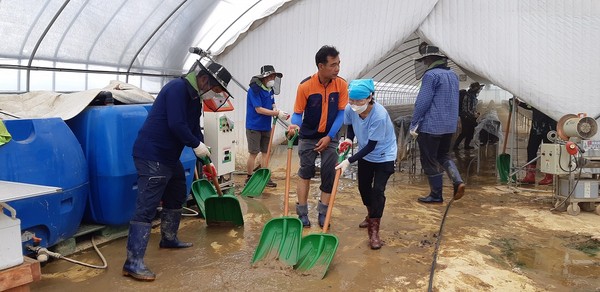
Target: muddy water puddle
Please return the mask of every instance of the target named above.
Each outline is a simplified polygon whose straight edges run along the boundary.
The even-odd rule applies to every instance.
[[[109,268],[105,270],[93,270],[63,261],[53,261],[42,269],[43,279],[33,285],[33,291],[208,291],[304,291],[317,290],[340,291],[426,291],[440,221],[448,203],[432,206],[416,203],[417,197],[428,195],[427,180],[418,167],[416,173],[397,172],[390,179],[386,191],[387,201],[380,232],[384,247],[376,252],[368,247],[367,231],[357,226],[364,218],[366,212],[357,190],[355,173],[347,172],[341,181],[333,211],[330,233],[339,239],[339,246],[323,280],[311,273],[302,273],[278,262],[268,262],[252,265],[251,260],[265,224],[271,219],[283,216],[284,169],[275,170],[272,175],[278,188],[267,188],[262,196],[254,198],[239,197],[245,224],[239,228],[207,227],[203,219],[196,217],[184,217],[178,238],[195,243],[193,247],[183,250],[159,250],[160,228],[153,228],[145,260],[150,269],[157,274],[157,281],[150,283],[138,282],[120,275],[125,256],[126,239],[122,238],[101,245],[100,250],[108,260]],[[479,172],[474,168],[476,152],[461,151],[455,153],[461,174],[470,166],[467,193],[464,198],[453,203],[448,213],[433,282],[434,291],[595,291],[600,287],[598,255],[591,256],[596,240],[593,236],[600,234],[599,216],[585,212],[576,217],[549,211],[552,206],[549,193],[524,191],[516,192],[496,183],[493,155],[481,161]],[[314,226],[303,230],[303,236],[322,232],[317,223],[318,179],[311,183],[309,199],[309,217]],[[295,215],[296,177],[293,169],[290,197],[290,214]],[[96,262],[97,257],[92,250],[71,256],[83,262]],[[444,180],[444,198],[449,198],[452,188],[446,176]],[[234,176],[237,185],[242,186],[245,176]]]

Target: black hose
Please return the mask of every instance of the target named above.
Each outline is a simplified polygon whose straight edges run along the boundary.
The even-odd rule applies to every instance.
[[[436,242],[434,251],[432,264],[430,270],[429,282],[428,287],[428,291],[431,292],[433,287],[433,281],[434,275],[437,259],[438,252],[440,243],[442,239],[442,234],[445,221],[449,210],[451,205],[454,200],[454,198],[452,198],[448,204],[445,211],[441,222],[439,231],[438,232],[438,237]]]

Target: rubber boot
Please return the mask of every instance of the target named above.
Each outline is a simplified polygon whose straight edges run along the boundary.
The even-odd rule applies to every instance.
[[[311,227],[311,224],[308,217],[308,206],[306,205],[299,205],[297,202],[296,206],[296,210],[298,217],[301,221],[303,225],[303,227],[308,228],[306,227]]]
[[[124,276],[130,276],[138,280],[147,281],[155,281],[156,275],[146,267],[143,260],[149,239],[150,236],[151,224],[149,223],[131,221],[130,224],[127,245],[127,258],[123,267],[122,272]]]
[[[325,219],[328,209],[328,205],[323,204],[320,200],[317,207],[318,213],[318,222],[320,227],[323,228]]]
[[[537,183],[540,185],[549,185],[553,183],[553,175],[551,174],[545,174],[545,177]]]
[[[464,196],[464,193],[466,185],[464,183],[457,168],[455,163],[451,160],[447,160],[443,165],[444,168],[448,176],[451,180],[453,184],[453,198],[454,200],[458,200]]]
[[[520,182],[524,184],[535,184],[536,174],[536,163],[532,163],[526,166],[526,175]]]
[[[428,176],[428,179],[430,187],[430,194],[426,197],[422,197],[418,198],[418,201],[422,203],[443,203],[442,191],[443,189],[443,174],[438,174],[436,175]]]
[[[367,228],[368,226],[368,220],[370,212],[370,207],[368,206],[366,206],[368,213],[367,211],[367,215],[366,215],[364,220],[360,223],[359,224],[359,228]]]
[[[369,244],[371,248],[372,249],[377,250],[375,249],[380,249],[382,247],[382,243],[380,237],[379,239],[379,234],[380,222],[381,218],[370,218],[369,217],[368,222]]]
[[[163,248],[185,248],[190,247],[194,244],[187,242],[182,242],[178,240],[177,235],[178,230],[180,223],[182,209],[167,209],[163,208],[161,215],[161,235],[162,237],[158,247]]]

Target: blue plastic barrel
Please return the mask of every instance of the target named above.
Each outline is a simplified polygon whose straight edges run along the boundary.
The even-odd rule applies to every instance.
[[[118,105],[114,106],[91,106],[72,119],[66,122],[80,142],[88,162],[90,183],[90,192],[84,217],[84,221],[109,225],[120,225],[127,224],[133,217],[137,195],[137,173],[133,161],[132,152],[134,143],[138,133],[148,114],[152,105]],[[181,157],[186,173],[188,194],[191,187],[196,159],[191,149],[187,148],[183,153]]]
[[[34,236],[41,239],[40,246],[51,246],[63,240],[71,237],[76,233],[83,216],[87,197],[89,193],[89,184],[86,160],[79,143],[72,132],[62,119],[58,118],[6,120],[4,122],[13,139],[8,143],[0,147],[0,179],[10,181],[61,187],[63,191],[59,193],[18,200],[9,202],[10,206],[16,209],[18,217],[21,221],[22,238],[25,240],[24,244],[32,244]]]

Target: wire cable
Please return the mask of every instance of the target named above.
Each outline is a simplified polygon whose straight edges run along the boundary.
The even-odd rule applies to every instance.
[[[454,200],[454,198],[452,198],[448,204],[444,213],[440,226],[438,233],[438,238],[436,242],[433,257],[433,259],[430,271],[429,281],[428,288],[428,292],[432,292],[434,275],[437,259],[438,252],[439,250],[439,246],[442,240],[442,234],[445,221],[449,210]]]

